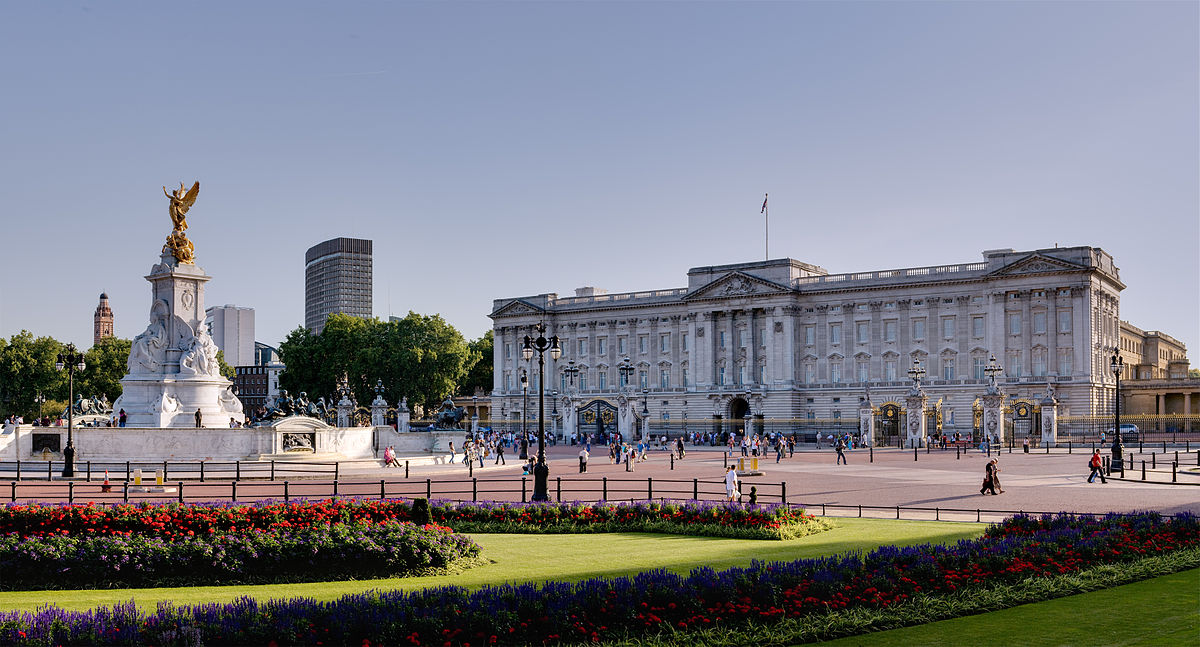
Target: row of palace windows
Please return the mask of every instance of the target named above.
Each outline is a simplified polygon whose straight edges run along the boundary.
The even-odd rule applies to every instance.
[[[911,319],[911,341],[924,341],[927,336],[927,318],[922,317]],[[957,315],[940,317],[941,337],[945,339],[953,339],[957,332]],[[1034,311],[1031,317],[1031,334],[1047,334],[1047,311]],[[1024,323],[1022,313],[1008,312],[1006,318],[1008,335],[1021,335]],[[871,327],[868,321],[856,321],[853,325],[855,343],[867,343],[870,339]],[[883,320],[882,337],[884,342],[896,342],[898,337],[898,319]],[[970,318],[970,330],[972,338],[983,338],[986,334],[986,316],[977,315]],[[1056,332],[1067,333],[1072,332],[1072,314],[1070,310],[1058,310]],[[829,323],[829,344],[839,344],[843,343],[843,322]],[[803,329],[803,339],[805,345],[811,346],[816,344],[816,324],[804,324]]]

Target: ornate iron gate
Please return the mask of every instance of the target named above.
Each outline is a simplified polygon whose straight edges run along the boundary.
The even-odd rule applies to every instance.
[[[616,434],[617,428],[617,408],[605,400],[593,400],[577,410],[577,421],[580,434],[591,434],[595,442],[602,443],[607,443],[610,437]]]

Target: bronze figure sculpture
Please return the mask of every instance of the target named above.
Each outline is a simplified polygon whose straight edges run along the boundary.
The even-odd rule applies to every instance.
[[[174,257],[179,263],[188,264],[194,264],[194,248],[192,242],[187,239],[185,232],[187,228],[186,215],[191,206],[195,203],[199,189],[199,184],[197,180],[191,189],[186,189],[185,185],[181,182],[180,188],[168,193],[164,185],[163,191],[170,201],[169,212],[173,225],[173,232],[167,237],[163,252],[170,251]]]

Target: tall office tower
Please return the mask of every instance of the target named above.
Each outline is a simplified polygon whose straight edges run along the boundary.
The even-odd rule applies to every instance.
[[[224,354],[224,358],[227,364],[234,367],[255,364],[255,312],[253,308],[228,305],[206,308],[205,324],[216,345]]]
[[[335,238],[311,247],[306,253],[306,301],[305,326],[314,333],[320,333],[329,314],[340,313],[367,318],[372,317],[372,240],[345,238]]]
[[[109,306],[107,293],[102,293],[99,298],[99,302],[94,314],[94,336],[93,345],[99,344],[100,340],[114,335],[114,327],[113,323],[114,319],[113,312]]]

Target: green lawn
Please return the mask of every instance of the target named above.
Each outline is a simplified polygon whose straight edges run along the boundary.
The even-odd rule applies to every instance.
[[[1200,645],[1200,570],[1189,570],[1128,585],[982,614],[820,643],[824,647],[909,647],[955,645],[1020,645],[1024,647],[1172,645]]]
[[[630,533],[557,535],[473,534],[491,563],[449,576],[252,586],[14,592],[0,592],[0,609],[34,610],[45,603],[78,610],[132,600],[151,607],[163,599],[179,604],[228,601],[244,595],[262,599],[304,596],[322,600],[371,589],[410,589],[454,584],[471,588],[508,582],[556,580],[571,581],[598,576],[622,576],[660,567],[681,573],[700,566],[719,568],[748,565],[752,560],[785,560],[867,550],[886,544],[947,543],[978,536],[985,525],[933,522],[830,518],[835,529],[790,541],[751,540]]]

